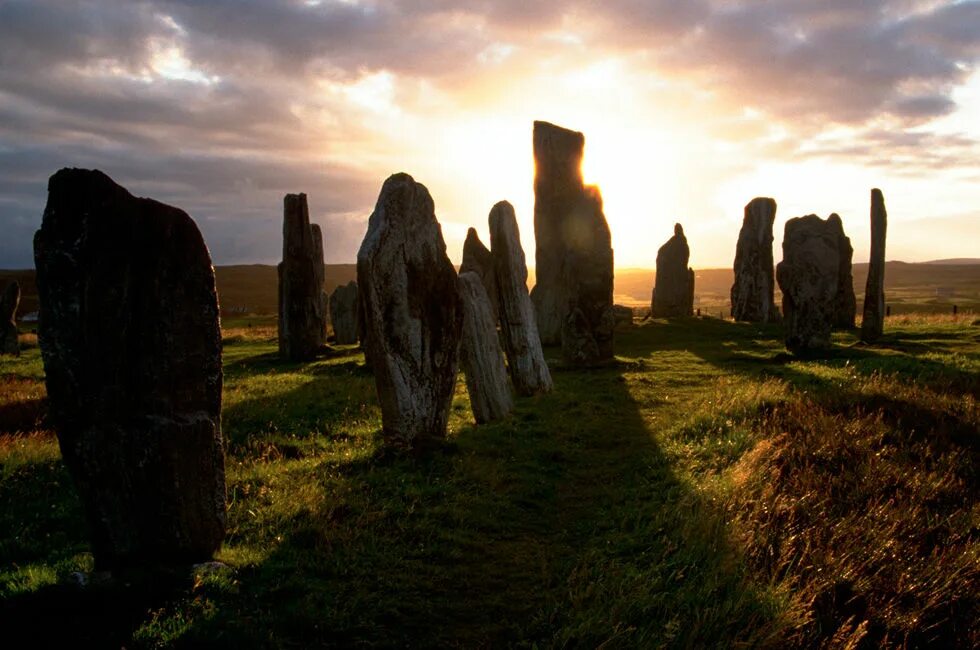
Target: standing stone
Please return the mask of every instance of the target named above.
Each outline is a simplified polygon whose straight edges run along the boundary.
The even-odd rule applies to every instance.
[[[359,321],[358,289],[356,281],[351,281],[346,285],[338,286],[330,296],[329,303],[330,319],[333,327],[336,344],[357,344],[359,337],[360,326]]]
[[[689,255],[689,248],[682,226],[678,222],[674,229],[674,235],[657,251],[655,285],[652,298],[651,313],[653,317],[693,316],[693,299],[694,291],[693,282],[694,272],[688,267]]]
[[[780,317],[774,299],[773,251],[773,227],[776,211],[776,203],[772,198],[760,198],[752,199],[745,207],[743,221],[738,240],[734,265],[735,280],[731,290],[732,315],[735,320],[759,323],[769,323],[778,322]]]
[[[44,365],[50,411],[65,462],[80,493],[90,531],[97,570],[199,562],[209,559],[220,545],[225,529],[225,494],[221,420],[222,375],[219,312],[210,254],[194,221],[184,211],[146,198],[136,198],[98,170],[63,169],[50,178],[48,200],[34,246],[40,307],[39,338]]]
[[[861,340],[868,343],[875,341],[882,335],[885,312],[884,279],[885,267],[885,246],[887,223],[887,214],[881,190],[876,188],[871,191],[871,248],[863,311],[861,331]]]
[[[589,364],[611,358],[613,353],[614,316],[612,310],[613,282],[613,254],[609,229],[602,210],[602,200],[598,188],[584,186],[581,171],[584,142],[583,134],[543,122],[534,122],[533,142],[535,165],[535,192],[536,284],[531,294],[535,308],[541,341],[546,345],[561,342],[565,360],[575,364]]]
[[[507,374],[489,298],[479,275],[474,272],[468,271],[459,274],[459,282],[463,311],[463,324],[461,350],[461,363],[465,376],[473,413],[477,424],[503,419],[510,415],[514,406],[507,378]]]
[[[475,272],[480,278],[490,300],[492,313],[495,324],[499,319],[498,294],[492,255],[490,250],[483,244],[474,228],[469,228],[463,247],[462,262],[459,273],[470,272]]]
[[[326,306],[323,295],[323,279],[324,275],[322,237],[318,226],[311,227],[306,194],[287,194],[284,199],[283,244],[283,261],[278,265],[279,285],[279,353],[282,358],[293,361],[312,360],[325,339]]]
[[[20,288],[18,283],[14,281],[7,285],[0,297],[0,354],[19,356],[20,351],[16,321],[16,314],[20,298]]]
[[[491,248],[499,297],[499,315],[510,375],[516,390],[520,395],[528,396],[552,391],[553,384],[549,369],[545,361],[535,321],[535,313],[527,290],[527,269],[515,213],[510,203],[502,200],[492,208],[489,217]]]
[[[319,332],[319,345],[326,344],[326,326],[329,314],[329,297],[325,290],[325,270],[322,230],[318,224],[311,224],[311,231],[314,248],[313,256],[316,270],[316,283],[320,290],[316,319]]]
[[[783,259],[777,267],[777,279],[783,294],[783,316],[786,346],[791,352],[802,353],[829,347],[839,287],[838,274],[840,266],[839,239],[836,227],[832,220],[822,220],[814,214],[803,217],[791,219],[786,223],[783,244]]]
[[[632,327],[634,314],[632,308],[628,306],[616,304],[613,308],[615,319],[616,327],[620,329],[628,329]]]
[[[446,253],[446,247],[428,190],[406,173],[392,175],[384,184],[357,257],[358,290],[364,318],[366,356],[373,368],[382,413],[383,435],[390,446],[405,450],[420,450],[445,437],[449,406],[455,389],[463,313],[456,272]]]
[[[856,307],[856,299],[854,294],[852,268],[853,249],[850,239],[845,235],[841,218],[834,212],[828,219],[838,239],[838,254],[839,258],[838,281],[838,287],[835,302],[833,327],[839,329],[853,329],[855,325]]]

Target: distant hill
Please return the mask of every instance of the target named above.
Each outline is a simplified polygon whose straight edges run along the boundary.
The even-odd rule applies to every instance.
[[[980,265],[980,258],[948,258],[950,259],[945,259],[923,262],[923,264],[938,265]]]
[[[925,263],[887,262],[886,267],[886,296],[895,313],[910,311],[945,311],[953,303],[965,309],[980,310],[980,262],[958,261],[948,263],[933,262]],[[216,279],[222,311],[228,313],[276,314],[277,308],[277,270],[271,265],[216,266]],[[730,290],[734,277],[732,268],[696,269],[696,305],[709,313],[728,312]],[[615,271],[615,302],[638,307],[649,306],[655,273],[652,269],[626,268]],[[20,316],[38,310],[34,270],[0,270],[0,288],[12,279],[20,282],[22,290]],[[326,289],[328,293],[338,286],[356,278],[356,266],[352,264],[329,264],[325,266]],[[854,285],[860,311],[867,274],[867,263],[853,265]],[[534,285],[534,271],[529,269],[529,287]]]

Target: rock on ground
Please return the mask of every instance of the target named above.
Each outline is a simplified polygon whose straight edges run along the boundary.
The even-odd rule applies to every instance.
[[[528,396],[551,391],[553,384],[549,369],[545,361],[535,321],[535,313],[527,289],[527,270],[518,227],[513,207],[505,200],[494,205],[489,216],[491,247],[499,296],[499,314],[502,333],[509,366],[509,372],[515,388],[520,395]]]
[[[474,272],[468,271],[459,274],[459,281],[463,310],[463,324],[461,350],[461,364],[464,371],[473,414],[477,423],[484,423],[502,419],[510,415],[514,405],[510,390],[506,369],[490,301],[480,276]]]
[[[222,375],[218,304],[210,255],[195,223],[184,211],[149,199],[136,198],[99,171],[63,169],[50,178],[48,200],[34,243],[40,309],[39,338],[46,376],[50,416],[58,435],[62,455],[82,498],[97,570],[202,562],[210,559],[222,541],[225,527],[225,493],[221,419]]]
[[[693,269],[688,268],[690,250],[680,223],[675,224],[674,234],[658,251],[656,262],[656,274],[651,306],[651,316],[656,317],[680,317],[693,315],[694,277]]]
[[[330,318],[334,332],[335,342],[339,344],[356,344],[359,339],[360,324],[359,319],[358,289],[356,281],[351,281],[346,285],[338,286],[330,296],[329,301]]]
[[[871,245],[869,271],[867,278],[861,330],[861,340],[868,343],[876,341],[882,335],[885,312],[884,276],[885,270],[885,250],[887,223],[887,214],[881,190],[876,188],[871,191]]]
[[[749,202],[745,207],[743,222],[739,235],[734,266],[735,280],[731,290],[732,313],[734,320],[761,323],[779,322],[780,317],[774,300],[773,247],[773,227],[776,211],[776,203],[773,199],[758,197]]]
[[[804,353],[829,347],[831,331],[835,314],[840,258],[837,228],[831,219],[823,220],[814,215],[791,219],[786,223],[783,244],[783,260],[777,267],[777,279],[783,294],[783,318],[786,348],[795,353]]]
[[[20,285],[15,281],[8,284],[0,297],[0,354],[19,356],[20,350],[16,320],[16,314],[20,299]]]
[[[435,215],[433,201],[427,189],[406,173],[390,176],[384,183],[357,258],[357,281],[364,322],[366,355],[373,369],[382,413],[383,435],[387,444],[395,449],[419,451],[445,438],[449,406],[455,389],[463,313],[456,272],[448,257],[440,226]]]

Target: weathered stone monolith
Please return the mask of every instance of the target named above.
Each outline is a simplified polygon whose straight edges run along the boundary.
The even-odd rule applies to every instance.
[[[841,218],[834,212],[828,217],[828,221],[834,230],[838,240],[838,257],[839,261],[838,276],[838,287],[835,300],[833,327],[839,329],[853,329],[855,325],[856,307],[856,300],[853,285],[852,265],[853,249],[851,242],[844,232]]]
[[[358,289],[356,281],[351,281],[346,285],[338,286],[330,296],[329,301],[330,318],[334,332],[336,344],[357,344],[359,337],[360,326],[359,321]]]
[[[502,419],[510,415],[514,405],[502,352],[490,301],[481,278],[474,271],[460,272],[459,281],[463,312],[463,324],[461,348],[461,363],[465,376],[473,414],[477,423],[484,423]]]
[[[313,256],[316,273],[316,285],[320,290],[320,299],[317,305],[316,322],[319,335],[319,345],[326,344],[326,325],[329,319],[329,296],[325,290],[325,270],[323,240],[321,228],[318,224],[311,224],[311,234],[314,247]]]
[[[20,350],[16,320],[16,314],[20,299],[20,290],[19,283],[15,281],[8,284],[0,297],[0,354],[19,356]]]
[[[783,244],[783,259],[777,266],[776,273],[778,282],[783,294],[783,320],[786,348],[795,353],[804,353],[829,347],[839,285],[838,278],[840,263],[838,247],[840,242],[835,224],[829,219],[824,221],[815,215],[791,219],[786,223]]]
[[[887,224],[887,214],[881,190],[876,188],[871,191],[871,246],[868,275],[866,286],[861,329],[861,340],[868,343],[873,342],[882,335],[885,312],[884,280],[885,266],[885,248]]]
[[[517,393],[526,396],[549,392],[553,386],[550,371],[545,361],[535,321],[535,313],[527,290],[527,269],[515,213],[510,203],[503,201],[495,205],[489,214],[490,241],[499,296],[499,316],[511,378]]]
[[[480,277],[490,301],[495,324],[499,317],[498,301],[499,301],[492,255],[491,251],[483,244],[474,228],[469,228],[464,242],[460,272],[474,272]]]
[[[323,279],[324,275],[322,237],[318,226],[311,227],[306,194],[287,194],[284,199],[283,242],[283,261],[278,265],[279,283],[279,353],[282,358],[294,361],[303,361],[313,359],[325,340],[326,306],[323,293]]]
[[[602,210],[602,199],[597,187],[584,187],[581,206],[571,217],[573,235],[567,234],[567,246],[564,267],[564,285],[566,289],[567,307],[561,338],[563,360],[573,365],[587,366],[611,360],[614,352],[615,315],[613,309],[613,251],[611,247],[611,235]]]
[[[221,420],[222,370],[218,303],[210,254],[194,221],[184,211],[146,198],[136,198],[99,171],[63,169],[50,178],[48,200],[34,246],[40,308],[39,339],[45,370],[50,416],[58,435],[62,455],[78,489],[91,532],[96,569],[111,569],[200,562],[209,559],[221,544],[225,525],[225,494]]]
[[[651,313],[652,317],[676,317],[693,315],[693,298],[694,294],[693,279],[693,270],[688,267],[689,255],[689,248],[682,226],[678,222],[674,229],[674,235],[657,251],[655,285],[652,296]]]
[[[610,359],[613,353],[614,317],[612,311],[613,279],[613,254],[609,229],[602,210],[602,200],[598,188],[584,186],[581,172],[584,138],[583,134],[543,122],[534,122],[533,142],[535,162],[535,196],[536,284],[531,293],[541,340],[544,344],[562,343],[563,356],[568,363],[586,365]]]
[[[732,316],[735,320],[760,323],[778,322],[780,317],[774,299],[773,253],[772,248],[776,203],[773,199],[759,197],[752,200],[745,206],[743,222],[739,235],[734,266],[735,279],[731,291]]]
[[[449,407],[455,387],[463,313],[456,272],[448,257],[440,226],[435,215],[433,201],[427,189],[406,173],[390,176],[384,183],[357,258],[358,293],[364,319],[366,355],[373,369],[382,413],[383,435],[388,445],[398,449],[419,451],[445,438]]]

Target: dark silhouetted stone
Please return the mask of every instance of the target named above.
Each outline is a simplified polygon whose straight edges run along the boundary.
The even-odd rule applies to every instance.
[[[325,290],[325,270],[323,240],[321,228],[318,224],[311,224],[312,239],[314,247],[313,255],[316,273],[316,284],[320,289],[320,300],[317,306],[316,319],[320,345],[326,344],[326,325],[329,318],[329,297]]]
[[[278,327],[280,356],[286,360],[301,361],[313,359],[325,340],[326,308],[323,287],[324,272],[322,238],[319,227],[310,225],[306,194],[287,194],[284,199],[283,244],[283,261],[278,265],[279,287],[279,318]]]
[[[460,268],[460,273],[469,272],[474,272],[480,277],[490,301],[495,324],[499,319],[498,299],[499,301],[492,255],[490,250],[483,244],[474,228],[469,227],[463,248],[462,261]]]
[[[359,251],[357,261],[358,292],[364,320],[366,354],[373,369],[382,413],[383,435],[390,446],[406,450],[420,450],[445,437],[449,407],[455,387],[463,313],[456,272],[446,253],[446,248],[429,191],[406,174],[395,174],[385,181]]]
[[[634,313],[631,307],[617,304],[613,306],[616,327],[620,329],[628,329],[632,327]]]
[[[760,323],[778,322],[780,317],[774,299],[773,251],[773,227],[776,211],[776,202],[770,198],[755,198],[745,206],[744,217],[738,240],[734,265],[735,280],[731,290],[732,315],[735,320]]]
[[[77,486],[87,516],[97,569],[199,562],[209,559],[222,542],[225,524],[224,464],[220,421],[222,384],[221,341],[218,304],[209,252],[193,220],[181,210],[144,198],[136,198],[99,171],[63,169],[50,178],[48,201],[34,245],[40,307],[39,338],[44,364],[50,411],[65,462]]]
[[[783,318],[786,347],[794,353],[803,353],[829,347],[839,287],[838,278],[840,263],[838,225],[830,219],[825,221],[814,215],[791,219],[786,223],[783,244],[783,259],[777,266],[777,279],[783,294]]]
[[[330,317],[334,332],[336,344],[354,344],[358,342],[360,329],[359,318],[358,289],[356,281],[351,281],[346,285],[338,286],[331,295],[329,299]]]
[[[545,361],[535,321],[535,312],[528,294],[525,255],[521,245],[519,231],[513,207],[506,200],[495,204],[489,215],[491,247],[499,296],[499,315],[511,379],[518,393],[525,396],[549,392],[553,385],[549,369]]]
[[[840,329],[853,329],[855,325],[856,307],[856,300],[853,285],[852,265],[853,249],[850,239],[845,235],[841,218],[834,212],[828,219],[838,238],[838,257],[839,261],[838,276],[838,287],[835,300],[833,327]]]
[[[536,284],[531,293],[541,340],[545,344],[562,343],[564,360],[576,365],[586,365],[612,358],[615,317],[612,313],[613,259],[609,229],[602,210],[602,200],[598,188],[583,186],[581,169],[584,140],[583,134],[543,122],[535,122],[533,137],[535,164],[535,196]]]
[[[689,246],[680,223],[675,224],[674,235],[657,252],[655,284],[652,297],[651,312],[652,317],[676,317],[693,315],[694,277],[693,270],[688,267],[689,257]]]
[[[514,406],[495,321],[483,282],[477,273],[468,271],[459,274],[459,282],[464,316],[461,349],[461,364],[464,371],[473,414],[477,423],[489,422],[505,418],[510,415]]]
[[[882,335],[885,312],[884,280],[885,266],[885,250],[887,223],[887,216],[882,191],[874,188],[871,192],[871,247],[869,269],[866,286],[861,329],[861,341],[872,343]]]
[[[16,320],[16,314],[20,299],[20,288],[18,283],[15,281],[8,284],[0,297],[0,354],[19,356],[20,350]]]

